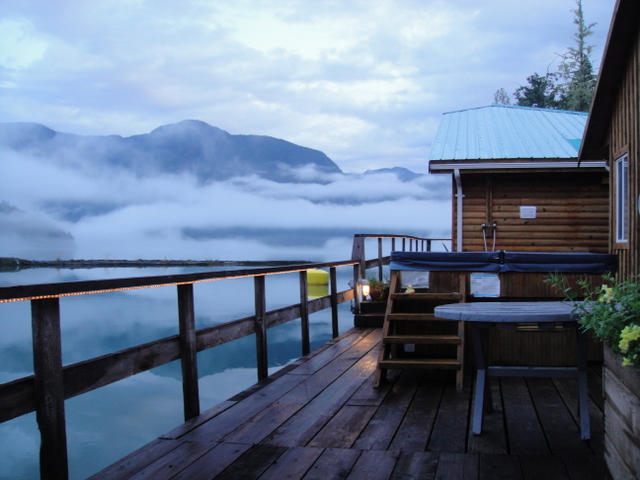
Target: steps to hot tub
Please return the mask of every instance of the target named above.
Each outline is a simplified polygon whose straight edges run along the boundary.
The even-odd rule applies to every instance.
[[[466,301],[466,280],[464,275],[457,274],[457,291],[435,293],[416,288],[415,293],[404,293],[402,286],[402,271],[391,270],[390,293],[384,317],[382,342],[375,379],[375,387],[385,382],[387,369],[456,369],[456,388],[461,391],[463,383],[464,359],[464,326],[462,322],[438,318],[432,312],[437,305]]]

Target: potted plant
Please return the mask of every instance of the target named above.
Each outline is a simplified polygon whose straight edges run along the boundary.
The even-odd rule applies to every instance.
[[[616,281],[611,275],[603,275],[604,283],[597,289],[585,280],[578,280],[579,292],[568,286],[564,278],[556,274],[546,279],[553,287],[563,291],[569,301],[573,303],[576,312],[580,317],[579,321],[583,329],[590,331],[610,348],[613,353],[621,355],[621,362],[623,366],[630,366],[640,371],[640,284],[635,280]]]
[[[379,302],[386,302],[388,298],[390,285],[388,279],[381,281],[375,277],[368,277],[370,291],[369,295],[372,301]]]
[[[596,289],[586,281],[578,281],[579,291],[567,286],[567,282],[562,277],[555,275],[546,280],[554,286],[562,290],[573,304],[580,317],[579,321],[584,329],[590,331],[604,343],[603,393],[604,399],[605,459],[611,475],[615,479],[640,478],[640,443],[638,439],[638,425],[637,420],[640,416],[640,283],[638,278],[621,281],[616,281],[610,274],[603,277],[605,284]],[[583,295],[584,300],[578,300]]]

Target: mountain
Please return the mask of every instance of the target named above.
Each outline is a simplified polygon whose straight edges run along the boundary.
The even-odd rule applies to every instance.
[[[322,152],[268,136],[248,135],[234,135],[200,121],[186,120],[178,123],[160,127],[147,134],[124,137],[115,135],[105,136],[84,136],[57,132],[42,125],[31,123],[10,123],[0,124],[0,144],[13,150],[43,157],[48,157],[64,163],[76,162],[81,167],[106,165],[125,169],[140,176],[145,176],[161,173],[192,173],[203,183],[228,179],[239,176],[254,175],[270,180],[283,183],[304,181],[296,174],[295,169],[312,166],[320,175],[342,173],[340,168]],[[318,181],[317,175],[313,181]]]

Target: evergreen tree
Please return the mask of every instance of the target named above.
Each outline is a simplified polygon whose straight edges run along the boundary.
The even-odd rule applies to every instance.
[[[535,73],[527,78],[528,86],[521,86],[515,91],[514,96],[519,106],[524,106],[555,109],[559,108],[560,102],[559,100],[560,86],[556,84],[558,74],[554,73],[548,73],[544,76]]]
[[[577,27],[577,32],[573,35],[576,45],[575,47],[569,47],[564,55],[559,55],[562,60],[557,73],[548,73],[544,76],[535,73],[527,78],[528,86],[521,86],[513,93],[517,105],[577,111],[588,111],[595,91],[596,81],[596,76],[590,56],[594,47],[586,43],[586,38],[592,34],[595,23],[586,24],[582,7],[582,0],[576,0],[577,9],[573,10],[574,16],[573,22]],[[509,97],[502,87],[494,95],[494,103],[510,104]]]
[[[577,47],[569,47],[567,53],[561,56],[560,75],[565,82],[562,88],[560,107],[567,110],[580,111],[588,111],[596,87],[596,76],[593,71],[593,67],[590,57],[594,45],[587,45],[586,40],[593,33],[592,28],[597,24],[593,23],[586,25],[585,23],[581,0],[577,0],[577,9],[573,10],[574,16],[574,23],[577,27],[577,31],[573,36]]]

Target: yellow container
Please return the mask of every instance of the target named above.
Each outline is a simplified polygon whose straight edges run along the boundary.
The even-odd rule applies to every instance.
[[[329,274],[327,271],[319,269],[312,269],[307,271],[307,281],[308,285],[327,285],[328,283]]]

